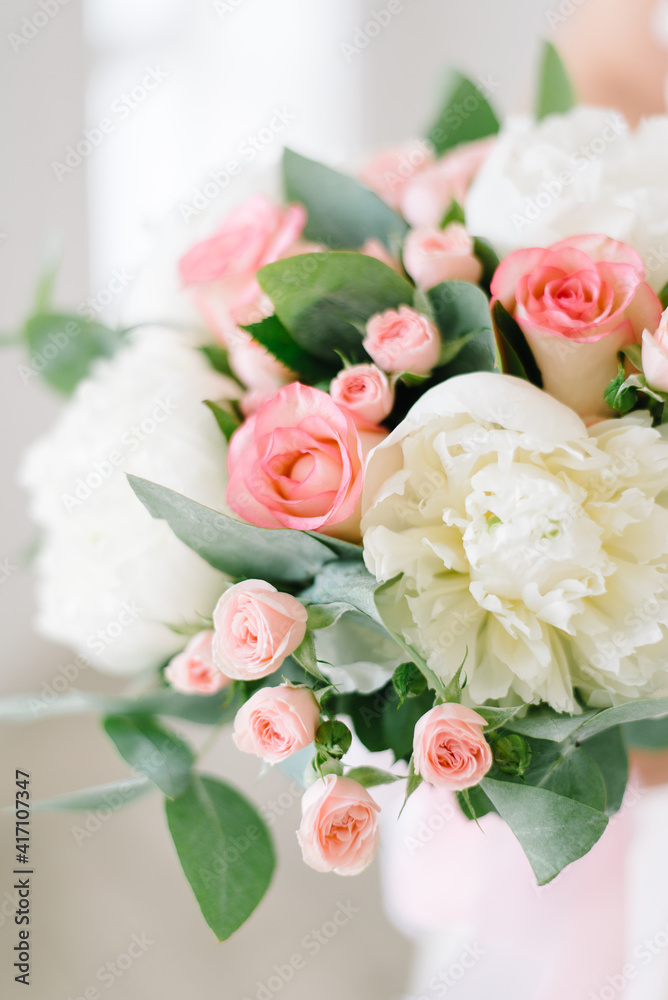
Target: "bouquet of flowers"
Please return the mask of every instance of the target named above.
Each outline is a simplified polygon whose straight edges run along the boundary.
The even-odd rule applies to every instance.
[[[380,835],[374,785],[403,782],[406,801],[423,782],[452,789],[476,836],[476,819],[493,810],[511,827],[542,885],[592,848],[623,801],[630,747],[668,745],[668,458],[662,423],[668,398],[668,256],[660,251],[668,226],[668,119],[653,119],[633,134],[615,112],[577,107],[557,54],[545,47],[534,115],[501,126],[480,86],[453,75],[441,113],[425,138],[374,158],[355,179],[287,150],[283,159],[284,205],[257,193],[175,258],[170,274],[181,322],[112,330],[93,319],[50,312],[48,280],[26,328],[30,366],[71,397],[57,423],[31,450],[22,472],[42,539],[37,561],[41,631],[80,653],[56,690],[7,699],[1,717],[18,720],[91,709],[135,775],[116,785],[86,790],[51,804],[87,809],[114,793],[124,803],[159,788],[179,860],[210,928],[225,940],[247,919],[268,888],[275,862],[269,831],[257,809],[239,790],[197,769],[194,751],[164,718],[232,726],[238,750],[303,775],[303,817],[297,834],[306,863],[319,871],[353,876],[371,863]],[[77,692],[71,686],[89,662],[102,670],[144,674],[142,692],[114,698]],[[395,767],[347,764],[353,737],[370,751],[392,751]]]

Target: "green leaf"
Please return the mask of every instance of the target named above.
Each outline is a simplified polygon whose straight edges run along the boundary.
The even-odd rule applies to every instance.
[[[465,792],[457,791],[456,795],[460,808],[467,819],[475,821],[487,814],[495,811],[494,807],[489,799],[478,785],[466,790]]]
[[[506,822],[519,841],[530,863],[540,886],[547,883],[569,864],[586,854],[602,835],[607,825],[608,816],[580,802],[564,797],[546,789],[509,781],[485,778],[480,785],[496,810]]]
[[[142,776],[112,782],[101,785],[64,794],[51,799],[33,802],[31,808],[35,811],[84,811],[102,809],[118,810],[155,790],[154,784]]]
[[[607,797],[606,788],[602,773],[593,758],[582,748],[569,747],[566,753],[557,760],[554,765],[549,767],[547,772],[539,782],[532,780],[533,770],[528,779],[530,783],[547,789],[563,797],[583,803],[600,812],[605,812]]]
[[[337,719],[324,720],[320,723],[316,732],[315,744],[318,749],[324,751],[327,757],[342,758],[348,751],[352,743],[352,734],[349,728],[341,721]]]
[[[488,742],[492,745],[494,764],[502,773],[510,774],[522,777],[530,767],[532,758],[532,750],[528,742],[518,734],[512,733],[498,734],[492,731],[488,737]]]
[[[253,337],[253,339],[267,349],[271,355],[297,375],[299,380],[310,385],[328,379],[331,375],[331,369],[309,353],[306,348],[295,340],[276,315],[271,315],[260,322],[242,327]]]
[[[495,334],[497,353],[497,365],[502,373],[513,375],[531,382],[542,389],[542,376],[527,342],[521,329],[515,320],[507,311],[500,301],[496,301],[492,308],[492,318]]]
[[[220,429],[228,442],[240,425],[239,420],[228,410],[222,407],[216,402],[209,400],[204,400],[204,404],[210,409],[213,414]]]
[[[620,724],[662,717],[668,715],[668,698],[655,699],[644,699],[611,708],[605,709],[586,719],[577,732],[577,739],[582,740],[587,739],[597,734]]]
[[[300,202],[306,208],[308,216],[304,234],[311,241],[336,249],[358,249],[370,238],[376,238],[390,248],[401,242],[408,228],[407,223],[375,193],[356,180],[286,148],[283,159],[283,173],[287,200]]]
[[[184,741],[150,717],[124,716],[106,716],[103,722],[104,729],[121,755],[132,768],[146,776],[170,799],[182,793],[188,784],[194,759],[193,751]]]
[[[665,311],[666,308],[668,308],[668,283],[667,281],[658,293],[658,297],[661,303],[662,309]]]
[[[606,791],[606,800],[605,811],[607,815],[612,815],[620,809],[626,788],[628,778],[629,764],[624,738],[621,727],[614,727],[587,740],[582,744],[582,748],[597,764],[604,780]]]
[[[463,208],[459,202],[453,198],[450,203],[449,206],[444,215],[440,225],[440,229],[444,229],[449,225],[454,222],[464,225],[465,223],[465,213]]]
[[[638,400],[638,390],[631,385],[627,385],[627,379],[624,365],[620,363],[617,375],[609,382],[604,391],[604,401],[611,408],[623,415],[629,412],[636,404]]]
[[[166,520],[178,538],[213,566],[233,578],[260,578],[275,583],[307,583],[327,563],[335,559],[335,554],[331,547],[312,534],[290,529],[266,529],[242,522],[204,506],[162,486],[134,476],[128,476],[129,483],[153,518]]]
[[[340,695],[333,699],[337,714],[349,715],[352,720],[356,734],[365,747],[373,752],[391,749],[397,759],[408,760],[412,752],[415,726],[421,716],[433,707],[434,693],[428,688],[421,695],[407,699],[399,706],[399,697],[390,681],[383,688],[365,695],[355,693]]]
[[[427,682],[422,672],[413,662],[409,662],[399,665],[395,670],[392,677],[392,683],[399,699],[399,709],[402,705],[406,698],[419,696],[426,690]]]
[[[205,345],[199,348],[206,357],[214,371],[226,376],[236,382],[243,389],[242,384],[230,367],[228,351],[219,345]]]
[[[407,641],[400,630],[396,630],[390,623],[396,621],[396,615],[399,593],[400,577],[390,580],[376,587],[374,594],[375,604],[382,623],[388,633],[424,675],[432,689],[441,697],[445,697],[446,684],[430,669],[424,656]]]
[[[307,351],[328,364],[335,372],[341,368],[340,353],[352,362],[369,361],[362,345],[364,325],[373,315],[412,302],[414,290],[412,286],[389,267],[377,259],[356,253],[339,252],[306,254],[278,261],[262,268],[257,275],[261,288],[273,302],[276,313],[298,343]]]
[[[225,940],[246,921],[267,891],[275,866],[275,852],[268,829],[255,807],[235,789],[214,778],[194,775],[187,789],[175,799],[166,801],[166,812],[169,829],[182,867],[206,921],[219,940]]]
[[[510,719],[512,719],[523,706],[515,706],[507,708],[501,708],[482,706],[484,707],[475,707],[474,710],[486,720],[488,729],[495,729],[506,725]]]
[[[568,112],[576,103],[574,90],[558,52],[552,44],[546,41],[543,47],[535,105],[535,118],[540,121],[550,114],[562,114]]]
[[[312,627],[321,628],[334,623],[346,611],[354,610],[366,615],[379,624],[383,624],[375,603],[374,594],[378,586],[376,579],[360,563],[342,562],[329,563],[321,570],[312,586],[299,595],[300,600],[310,605],[320,605],[327,610],[313,611],[316,620],[324,623]]]
[[[70,395],[81,380],[89,373],[94,361],[102,357],[111,357],[122,342],[122,334],[94,321],[73,315],[54,313],[40,313],[29,318],[25,325],[25,334],[29,348],[31,369],[38,374],[60,393]]]
[[[558,713],[544,704],[529,709],[524,717],[515,716],[505,724],[506,728],[517,733],[539,739],[561,743],[578,730],[588,719],[592,719],[598,714],[597,710],[586,710],[578,715],[570,715]]]
[[[633,748],[655,750],[668,749],[668,717],[655,720],[646,720],[624,724],[621,728],[623,732],[626,745]]]
[[[473,237],[473,244],[474,254],[482,265],[483,273],[479,283],[488,291],[490,287],[493,277],[500,263],[499,258],[495,250],[491,244],[487,239],[480,237]]]
[[[399,815],[402,813],[409,799],[422,783],[423,779],[415,770],[413,756],[411,756],[409,763],[409,772],[407,781],[405,797]]]
[[[314,640],[311,632],[307,630],[304,638],[301,644],[291,654],[293,658],[304,671],[313,677],[329,686],[329,680],[322,674],[317,665],[317,660]]]
[[[363,786],[367,788],[381,785],[394,783],[403,779],[401,776],[369,766],[360,766],[352,768],[346,772],[346,777],[356,781]]]
[[[240,705],[237,686],[233,686],[224,692],[208,696],[180,694],[168,688],[136,698],[127,698],[102,695],[74,690],[58,695],[47,696],[43,693],[21,694],[10,696],[0,701],[0,721],[11,722],[33,722],[37,719],[82,714],[163,715],[203,724],[210,725],[233,719]]]
[[[444,101],[440,114],[429,131],[428,137],[438,157],[458,145],[496,134],[499,130],[499,121],[486,98],[473,82],[457,72],[451,72],[448,77]]]
[[[486,371],[494,367],[493,339],[488,299],[482,290],[469,282],[453,281],[440,284],[430,289],[427,294],[433,317],[441,336],[442,346],[438,364],[439,371],[445,366],[446,377],[458,373],[452,363],[471,341],[476,341],[480,350],[486,348],[486,358],[473,370],[479,370],[486,365]]]

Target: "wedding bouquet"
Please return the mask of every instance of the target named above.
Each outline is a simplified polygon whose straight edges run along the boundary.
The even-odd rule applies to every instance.
[[[31,448],[22,473],[42,539],[37,559],[40,629],[79,652],[58,687],[5,701],[1,715],[18,720],[90,709],[101,713],[105,730],[136,776],[54,801],[68,808],[89,808],[115,794],[122,803],[159,788],[178,857],[208,925],[223,940],[245,921],[267,890],[275,861],[268,827],[253,803],[216,776],[199,773],[193,750],[162,718],[232,726],[237,749],[304,775],[303,816],[297,836],[306,862],[318,871],[354,875],[371,863],[380,835],[374,785],[402,782],[407,801],[422,782],[453,789],[476,837],[476,819],[493,810],[510,825],[542,885],[589,851],[623,801],[630,746],[668,746],[668,527],[668,446],[662,426],[668,394],[668,253],[668,119],[653,119],[633,134],[615,112],[576,107],[557,54],[545,47],[534,114],[501,126],[480,86],[452,76],[443,109],[426,137],[374,158],[355,179],[287,150],[283,159],[284,205],[256,193],[173,260],[170,297],[180,299],[180,322],[112,331],[93,319],[49,312],[47,282],[25,330],[31,356],[25,379],[37,371],[72,397],[50,433]],[[143,691],[112,699],[71,689],[87,663],[115,673],[143,673]],[[346,763],[353,736],[370,751],[392,751],[392,769]]]

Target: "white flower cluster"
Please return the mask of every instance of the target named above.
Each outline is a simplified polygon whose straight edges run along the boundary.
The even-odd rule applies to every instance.
[[[227,482],[225,441],[203,399],[231,398],[236,393],[232,382],[212,371],[205,357],[180,334],[156,327],[137,330],[112,359],[99,361],[90,377],[82,382],[50,432],[30,447],[22,472],[22,480],[30,494],[30,511],[42,534],[37,564],[38,588],[38,628],[45,636],[79,650],[99,668],[126,674],[156,665],[182,647],[184,639],[167,628],[211,612],[223,587],[224,577],[177,539],[165,522],[153,520],[129,486],[127,472],[162,484],[202,503],[222,509]]]
[[[528,383],[509,376],[477,373],[456,377],[424,394],[399,427],[371,454],[367,471],[362,521],[366,566],[382,582],[402,574],[395,627],[423,653],[434,673],[449,680],[466,657],[467,692],[475,705],[496,699],[533,703],[543,699],[559,711],[577,711],[574,688],[594,705],[652,694],[668,682],[668,498],[663,494],[668,476],[668,445],[643,414],[605,421],[588,429],[573,411]]]

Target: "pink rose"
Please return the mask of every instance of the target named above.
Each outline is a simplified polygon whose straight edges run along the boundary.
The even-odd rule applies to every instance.
[[[291,595],[277,591],[275,587],[262,580],[246,580],[231,587],[221,596],[213,614],[214,629],[213,652],[215,663],[229,677],[241,680],[253,680],[269,675],[278,669],[286,657],[300,645],[306,633],[307,612],[302,604]]]
[[[668,310],[666,310],[654,335],[645,329],[642,336],[642,360],[643,372],[649,386],[654,389],[663,392],[668,392]]]
[[[427,143],[420,140],[414,140],[399,147],[394,147],[381,151],[368,161],[360,173],[360,180],[378,194],[387,204],[396,209],[400,208],[402,193],[409,180],[433,162],[433,155]]]
[[[296,204],[283,208],[275,205],[263,195],[256,195],[231,213],[213,236],[196,244],[179,261],[179,274],[184,287],[194,286],[195,300],[209,326],[225,341],[231,324],[249,321],[244,312],[260,300],[261,294],[255,275],[260,268],[287,255],[302,233],[306,220],[304,207]]]
[[[429,227],[423,227],[409,231],[404,243],[403,258],[406,270],[420,288],[428,289],[443,282],[457,280],[466,281],[475,284],[480,280],[482,273],[482,266],[474,255],[473,241],[462,224],[453,222],[443,230]]]
[[[487,721],[471,709],[457,703],[446,703],[433,708],[419,719],[414,732],[414,769],[427,782],[457,790],[466,789],[478,784],[490,768],[493,761],[491,749],[482,732]]]
[[[235,744],[241,751],[253,754],[272,764],[280,762],[292,754],[304,748],[314,741],[319,721],[320,709],[317,701],[309,688],[294,688],[283,685],[272,688],[262,688],[254,693],[238,712],[235,718],[233,737]]]
[[[416,374],[428,374],[438,361],[441,345],[439,333],[427,317],[402,304],[397,311],[389,310],[374,316],[368,321],[363,346],[372,359],[384,370],[390,372],[399,372],[410,371]]]
[[[353,780],[329,774],[308,788],[302,799],[302,821],[297,835],[304,861],[311,867],[320,872],[334,871],[341,875],[356,875],[363,871],[372,861],[378,845],[379,833],[378,813],[380,808],[365,788]]]
[[[190,639],[184,650],[172,659],[165,670],[164,677],[174,689],[182,693],[206,695],[213,694],[229,684],[230,678],[223,673],[214,661],[212,646],[214,635],[213,630],[206,630],[198,633]]]
[[[453,199],[463,205],[469,187],[492,149],[496,139],[482,139],[461,146],[410,178],[401,191],[400,206],[402,213],[411,226],[417,227],[426,226],[440,228],[443,218]]]
[[[331,383],[330,392],[332,399],[340,406],[346,407],[353,415],[373,424],[378,424],[388,416],[394,406],[394,391],[384,373],[374,365],[360,364],[342,370]]]
[[[563,240],[546,249],[524,249],[510,254],[499,266],[492,282],[493,301],[498,300],[514,315],[526,338],[542,375],[544,389],[585,418],[610,415],[603,396],[606,385],[616,376],[618,368],[617,355],[621,349],[640,340],[644,329],[656,330],[661,316],[661,305],[656,295],[644,280],[644,269],[641,259],[631,247],[601,235],[584,235]]]
[[[229,479],[227,501],[231,508],[249,522],[262,527],[287,527],[296,529],[326,531],[333,534],[341,532],[347,537],[359,537],[359,528],[347,520],[356,512],[362,491],[364,457],[363,446],[352,413],[338,406],[327,393],[295,382],[281,389],[235,432],[231,439],[228,454]],[[387,433],[374,429],[375,444]]]

